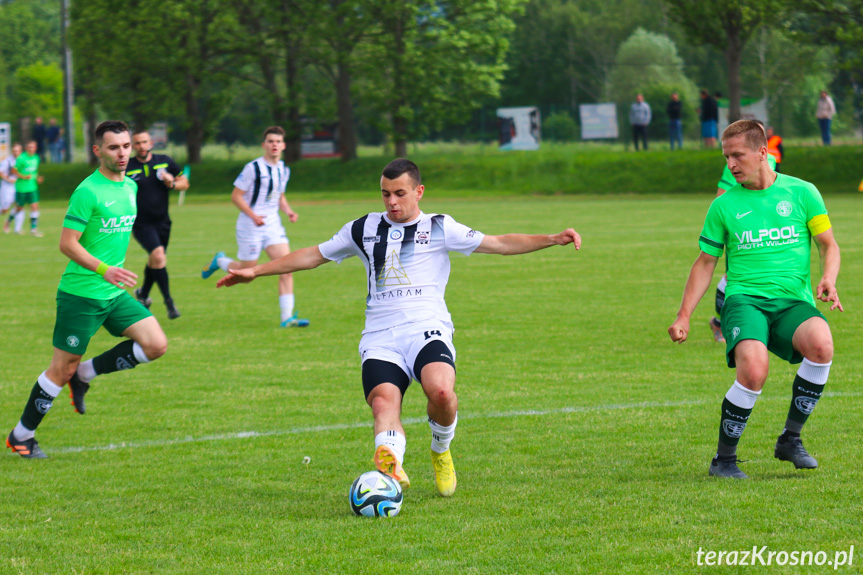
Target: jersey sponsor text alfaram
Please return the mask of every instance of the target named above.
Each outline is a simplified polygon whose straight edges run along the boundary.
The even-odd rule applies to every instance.
[[[120,182],[111,181],[97,170],[78,186],[71,196],[63,227],[82,232],[80,243],[90,254],[109,266],[123,267],[134,223],[137,215],[136,198],[137,186],[131,179],[125,178]],[[103,300],[112,299],[120,295],[123,290],[109,283],[98,274],[70,261],[60,281],[59,290],[81,297]]]
[[[278,216],[280,198],[284,193],[290,177],[290,170],[281,160],[275,165],[268,164],[262,156],[246,164],[241,173],[234,182],[234,187],[244,191],[243,197],[254,213],[260,216]],[[239,219],[249,219],[242,211]]]
[[[371,213],[345,225],[332,239],[319,245],[319,249],[325,258],[339,263],[350,256],[358,256],[364,262],[367,284],[365,333],[390,328],[397,325],[434,318],[452,324],[444,298],[450,271],[449,251],[470,255],[480,244],[484,235],[461,224],[448,215],[421,213],[416,220],[403,224],[390,222],[385,213]]]
[[[765,190],[750,190],[738,184],[714,200],[708,212],[699,241],[700,250],[717,258],[726,252],[728,284],[726,288],[726,298],[736,294],[773,298],[790,298],[805,301],[814,305],[810,273],[811,238],[831,228],[824,202],[816,187],[810,183],[784,174],[777,174],[777,180]]]

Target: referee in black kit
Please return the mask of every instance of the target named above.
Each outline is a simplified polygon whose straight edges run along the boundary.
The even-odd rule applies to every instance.
[[[144,280],[141,288],[135,290],[135,298],[148,309],[153,301],[148,296],[154,283],[158,285],[164,299],[169,320],[181,317],[170,294],[168,273],[166,267],[166,252],[170,237],[171,221],[168,212],[170,190],[186,191],[189,187],[189,181],[182,173],[181,169],[169,156],[151,153],[152,141],[148,131],[137,131],[132,138],[132,144],[136,154],[130,160],[125,174],[138,184],[137,201],[138,214],[132,229],[134,237],[149,254],[148,262],[144,271]]]

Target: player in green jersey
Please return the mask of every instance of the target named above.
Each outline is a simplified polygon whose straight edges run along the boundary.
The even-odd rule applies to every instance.
[[[724,274],[717,285],[715,297],[715,304],[716,316],[712,317],[709,323],[715,339],[719,343],[726,343],[721,328],[721,322],[719,318],[725,299],[725,290],[727,283],[727,278]],[[733,187],[737,185],[737,182],[726,164],[719,182],[718,181],[716,196],[720,196]],[[772,155],[768,155],[768,163],[771,169],[775,169],[776,161]]]
[[[737,465],[737,445],[768,374],[768,351],[793,364],[802,363],[792,385],[792,399],[784,429],[774,448],[775,458],[792,462],[797,469],[817,468],[817,461],[804,449],[799,433],[822,395],[829,373],[833,355],[833,337],[824,316],[815,308],[810,281],[810,250],[813,237],[818,246],[823,270],[814,295],[823,302],[831,303],[830,310],[844,311],[835,287],[841,258],[823,200],[813,184],[773,171],[768,164],[767,141],[763,130],[757,122],[745,120],[732,123],[721,136],[727,164],[738,184],[712,202],[699,241],[701,252],[691,270],[676,319],[667,331],[674,342],[686,341],[692,312],[707,290],[719,257],[726,252],[728,285],[722,315],[722,330],[727,341],[726,356],[729,367],[736,368],[736,380],[726,395],[722,405],[718,447],[709,469],[710,476],[747,478]]]
[[[44,237],[38,229],[39,207],[39,191],[38,187],[43,181],[43,177],[39,175],[40,157],[37,153],[37,143],[34,139],[25,143],[25,152],[17,157],[12,173],[17,179],[15,183],[16,191],[14,218],[16,234],[22,234],[24,218],[24,210],[27,204],[30,204],[31,234],[36,237]]]
[[[53,338],[54,352],[49,368],[39,376],[27,401],[20,421],[7,437],[7,446],[24,458],[46,458],[35,439],[35,431],[67,381],[76,411],[85,413],[84,397],[94,377],[152,361],[166,353],[167,340],[156,319],[123,288],[135,286],[137,275],[123,267],[137,211],[135,183],[124,175],[131,151],[131,139],[128,127],[123,122],[107,121],[97,126],[93,151],[100,160],[100,167],[80,184],[71,196],[60,239],[60,251],[71,260],[62,276],[57,295],[57,312]],[[91,338],[102,325],[114,336],[127,338],[115,347],[85,362],[80,362]]]

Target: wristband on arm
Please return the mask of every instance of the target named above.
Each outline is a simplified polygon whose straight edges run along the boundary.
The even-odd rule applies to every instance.
[[[95,271],[97,271],[95,272],[104,278],[105,274],[109,268],[108,264],[104,263],[105,262],[100,262],[97,267]]]

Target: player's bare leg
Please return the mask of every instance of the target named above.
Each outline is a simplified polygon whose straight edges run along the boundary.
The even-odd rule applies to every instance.
[[[35,439],[35,431],[52,406],[54,400],[59,394],[63,386],[75,372],[82,356],[70,353],[55,347],[51,363],[48,369],[40,375],[25,406],[23,413],[19,422],[7,437],[6,445],[23,458],[47,458]]]
[[[278,285],[280,316],[280,327],[307,327],[310,323],[308,319],[299,318],[295,310],[295,303],[293,273],[279,275]],[[268,245],[265,250],[270,260],[275,260],[290,254],[290,248],[288,243]]]
[[[818,461],[809,454],[804,447],[800,436],[803,426],[815,408],[824,391],[833,357],[833,340],[828,324],[821,317],[812,317],[800,324],[793,335],[792,344],[804,357],[795,377],[792,387],[792,397],[784,430],[777,441],[773,455],[779,460],[792,462],[797,469],[813,469],[818,467]]]
[[[374,432],[376,440],[376,448],[373,460],[377,470],[397,480],[403,489],[410,488],[410,481],[402,466],[405,448],[405,433],[400,418],[401,414],[402,392],[394,383],[381,383],[373,388],[367,398],[367,402],[372,410],[374,421]]]
[[[422,367],[421,378],[423,389],[428,399],[427,410],[432,435],[431,456],[435,474],[435,484],[441,496],[448,497],[454,493],[457,485],[457,479],[449,446],[454,434],[457,423],[458,400],[454,391],[455,381],[455,370],[452,365],[442,362],[433,362]]]
[[[736,368],[736,380],[727,393],[722,403],[722,409],[717,454],[712,461],[709,470],[711,476],[741,479],[748,478],[737,466],[737,445],[745,429],[749,417],[760,394],[767,377],[769,362],[767,348],[761,341],[746,339],[739,342],[734,349]]]

